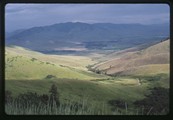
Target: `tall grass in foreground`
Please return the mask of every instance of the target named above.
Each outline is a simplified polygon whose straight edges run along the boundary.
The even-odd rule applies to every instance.
[[[146,96],[144,99],[135,101],[132,106],[129,106],[128,103],[123,100],[118,99],[120,100],[114,99],[115,100],[110,100],[104,103],[96,102],[92,100],[85,96],[79,100],[74,100],[69,98],[67,101],[65,100],[60,101],[59,97],[59,93],[57,90],[57,86],[53,83],[48,94],[38,95],[40,94],[29,92],[20,94],[16,97],[12,97],[12,93],[10,91],[6,91],[5,94],[5,110],[7,114],[12,115],[164,115],[168,113],[169,113],[169,89],[164,88],[160,87],[155,87],[151,89],[150,94],[144,95]]]
[[[92,105],[92,104],[88,107],[86,102],[85,99],[82,103],[78,103],[74,104],[73,102],[69,101],[69,102],[65,104],[61,104],[58,106],[57,106],[55,101],[54,100],[53,105],[51,104],[44,105],[42,104],[36,105],[28,104],[24,106],[22,104],[15,102],[11,102],[10,104],[6,104],[5,109],[7,114],[14,115],[99,115],[108,114],[106,110],[103,105],[103,109],[99,110],[98,110],[97,106]]]
[[[89,105],[89,101],[85,100],[83,100],[82,103],[78,104],[75,104],[70,101],[68,103],[64,104],[60,104],[58,108],[55,101],[54,103],[53,101],[53,107],[52,104],[43,105],[43,104],[36,105],[30,104],[29,103],[24,106],[21,104],[16,102],[12,102],[8,104],[5,105],[5,108],[6,114],[11,115],[151,115],[152,107],[146,112],[144,112],[144,108],[135,109],[133,108],[129,108],[126,106],[125,105],[123,110],[118,108],[118,107],[115,109],[111,111],[109,110],[107,105],[106,104],[102,104],[102,106],[100,106],[92,104]],[[152,115],[165,115],[165,111],[163,109],[162,113],[152,113]],[[100,108],[102,109],[99,109]]]

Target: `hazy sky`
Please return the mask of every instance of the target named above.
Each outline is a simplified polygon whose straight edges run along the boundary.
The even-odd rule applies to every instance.
[[[5,13],[6,19],[5,18],[6,26],[6,31],[11,31],[24,28],[28,28],[36,26],[40,26],[49,25],[57,23],[68,22],[75,22],[96,23],[130,23],[151,24],[156,24],[169,23],[170,11],[170,7],[166,4],[7,4]]]

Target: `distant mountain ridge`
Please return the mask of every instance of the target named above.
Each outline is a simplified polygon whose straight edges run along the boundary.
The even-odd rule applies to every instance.
[[[38,27],[34,27],[29,29],[20,30],[15,32],[14,31],[12,35],[8,34],[6,36],[6,44],[9,45],[16,45],[32,49],[33,50],[43,51],[46,50],[55,50],[58,48],[65,47],[69,47],[93,49],[109,49],[110,47],[114,49],[119,49],[124,48],[131,47],[135,45],[141,44],[153,41],[154,40],[161,40],[169,36],[169,24],[153,25],[130,24],[124,24],[102,23],[97,23],[91,24],[78,22],[72,23],[74,22],[68,22],[66,23],[60,23],[47,26]]]

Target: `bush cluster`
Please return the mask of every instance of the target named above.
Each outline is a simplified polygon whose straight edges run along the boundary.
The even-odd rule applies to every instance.
[[[125,101],[118,99],[120,100],[110,100],[109,99],[108,104],[112,106],[112,109],[113,111],[117,108],[125,109],[127,107],[127,103]]]
[[[49,92],[51,94],[44,94],[40,95],[35,92],[36,93],[30,92],[28,92],[20,94],[16,97],[14,98],[12,97],[12,93],[10,91],[6,91],[5,94],[5,104],[9,104],[16,103],[14,104],[19,105],[25,108],[31,106],[29,107],[33,106],[37,107],[40,106],[49,105],[51,107],[55,106],[56,104],[57,108],[60,104],[59,98],[59,94],[57,90],[57,86],[54,84],[53,84],[50,89]]]
[[[134,104],[135,105],[139,107],[143,107],[144,109],[144,114],[153,114],[162,113],[166,114],[164,113],[169,113],[169,89],[160,87],[155,87],[151,89],[151,93],[148,95],[145,96],[147,97],[141,100],[135,101]]]

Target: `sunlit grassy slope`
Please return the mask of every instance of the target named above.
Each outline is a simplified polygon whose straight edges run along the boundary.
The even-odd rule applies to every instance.
[[[8,79],[17,79],[15,80],[22,79],[42,79],[46,78],[47,75],[52,75],[58,77],[56,78],[61,78],[80,79],[84,80],[95,79],[104,78],[106,77],[102,75],[98,75],[94,73],[87,71],[85,67],[89,64],[95,62],[90,59],[86,57],[74,56],[47,55],[36,52],[19,47],[6,47],[5,60],[6,60],[5,71],[5,78]]]
[[[102,71],[107,74],[115,74],[128,75],[137,75],[135,74],[142,75],[146,75],[164,73],[169,73],[170,52],[170,40],[165,40],[167,41],[164,41],[146,48],[141,50],[135,50],[127,51],[129,50],[124,50],[124,52],[120,52],[113,55],[117,55],[115,57],[115,59],[109,60],[106,61],[101,63],[94,66],[95,69]]]
[[[57,55],[43,54],[35,51],[29,50],[28,49],[17,46],[13,46],[11,47],[6,47],[6,51],[12,53],[16,55],[20,55],[24,56],[38,59],[45,62],[51,62],[57,65],[62,65],[71,67],[79,69],[86,70],[86,67],[88,64],[92,64],[97,62],[92,60],[88,57],[81,56],[65,55]]]
[[[103,75],[90,72],[85,68],[88,65],[95,64],[96,62],[87,57],[75,56],[47,55],[36,52],[19,47],[6,47],[6,55],[5,76],[6,80],[5,85],[5,89],[11,91],[14,97],[21,93],[30,92],[35,92],[39,94],[48,94],[50,88],[53,83],[57,85],[61,104],[62,103],[67,103],[69,100],[74,102],[78,102],[82,100],[86,100],[90,103],[98,107],[98,109],[102,109],[104,104],[109,108],[105,109],[109,112],[112,107],[108,105],[108,100],[122,100],[128,103],[128,107],[134,107],[133,102],[137,100],[145,98],[145,94],[150,93],[149,89],[153,87],[164,87],[169,88],[169,56],[168,51],[166,46],[164,50],[161,49],[162,43],[167,44],[167,41],[164,42],[163,41],[157,50],[157,45],[147,48],[142,51],[130,52],[131,53],[125,52],[115,59],[98,65],[97,67],[103,70],[113,70],[109,68],[111,67],[114,71],[123,69],[122,76],[109,77]],[[57,77],[50,80],[46,78],[47,75],[52,75]],[[162,54],[153,53],[150,51],[158,51]],[[153,60],[153,56],[158,59]],[[139,83],[139,78],[141,79],[141,83]],[[128,67],[125,69],[124,65]],[[158,64],[153,64],[152,62],[156,63]],[[146,64],[140,64],[142,63],[148,63]],[[123,76],[124,75],[129,75],[127,76]],[[139,62],[136,61],[139,60]],[[136,63],[137,67],[135,65]]]
[[[128,70],[124,71],[123,70],[123,74],[128,75],[146,75],[144,76],[155,75],[160,73],[169,74],[170,72],[170,65],[168,64],[149,64],[151,65],[146,65],[132,68]]]

